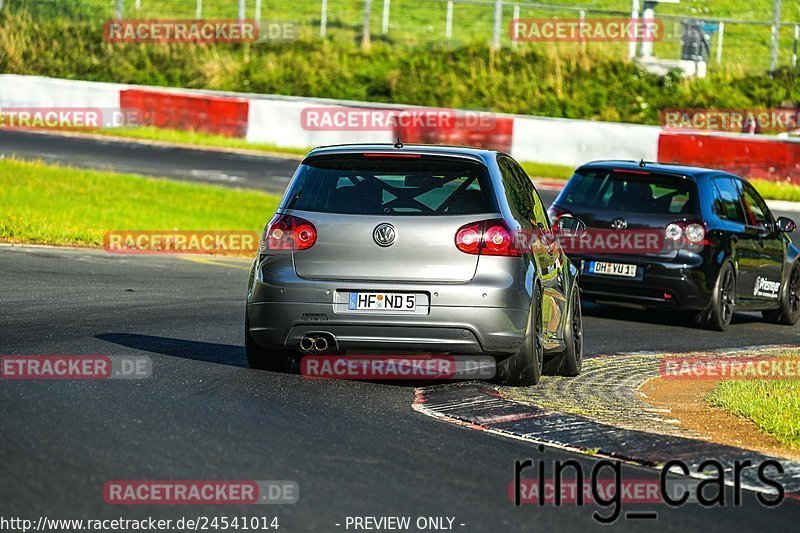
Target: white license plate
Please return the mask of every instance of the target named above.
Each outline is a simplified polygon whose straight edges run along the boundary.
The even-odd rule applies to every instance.
[[[595,274],[608,275],[627,277],[635,277],[637,272],[637,265],[605,262],[598,262],[590,262],[590,272]]]
[[[416,294],[402,293],[359,292],[351,292],[349,295],[349,301],[348,306],[349,310],[371,310],[383,312],[391,312],[395,311],[412,312],[416,310]]]

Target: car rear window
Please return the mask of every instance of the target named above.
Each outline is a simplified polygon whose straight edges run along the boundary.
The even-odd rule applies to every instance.
[[[576,173],[567,184],[559,202],[565,207],[585,207],[605,209],[624,212],[649,213],[659,215],[675,214],[680,215],[697,215],[699,211],[696,187],[693,181],[669,175],[650,173],[646,174],[616,170],[592,170]]]
[[[355,158],[307,160],[301,167],[281,207],[285,209],[330,213],[395,216],[465,215],[496,212],[497,206],[492,193],[487,169],[483,166],[451,159],[402,159],[390,160]]]

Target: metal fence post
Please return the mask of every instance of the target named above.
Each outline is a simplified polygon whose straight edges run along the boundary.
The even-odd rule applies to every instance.
[[[798,47],[798,40],[800,40],[800,25],[794,25],[794,39],[793,46],[792,63],[792,67],[795,68],[797,67],[797,61],[798,55],[797,57]]]
[[[124,0],[117,0],[116,5],[116,19],[122,19],[123,16]]]
[[[446,19],[446,24],[445,33],[446,39],[450,40],[452,38],[453,20],[453,0],[448,0],[447,4]]]
[[[262,0],[255,0],[254,17],[256,23],[260,23],[261,19],[262,5]]]
[[[502,16],[503,0],[495,0],[494,11],[494,23],[492,45],[494,49],[499,49],[501,44],[501,22]]]
[[[772,27],[771,46],[770,71],[776,71],[778,64],[778,56],[779,36],[781,16],[781,0],[774,0],[773,21]]]
[[[195,18],[197,19],[201,19],[202,17],[203,0],[197,0],[196,7]]]
[[[389,26],[390,10],[390,0],[384,0],[383,4],[382,25],[381,31],[384,35],[388,33]]]
[[[320,31],[320,36],[325,38],[327,29],[327,0],[321,0],[321,8]]]
[[[135,10],[139,11],[141,7],[141,0],[135,0],[135,5],[134,3]],[[1,1],[0,4],[2,3]]]
[[[362,39],[361,43],[362,49],[369,49],[371,46],[370,23],[371,7],[371,0],[364,0],[363,25],[363,32]]]
[[[518,4],[515,4],[513,8],[513,20],[515,20],[519,19],[520,13],[520,9]],[[516,32],[512,37],[512,47],[516,48],[518,45],[518,41],[516,37]]]
[[[238,3],[238,19],[241,21],[245,19],[246,15],[246,4],[245,0],[239,0]]]
[[[0,11],[2,11],[4,3],[4,0],[0,0]]]
[[[631,15],[631,20],[634,30],[634,37],[629,43],[629,59],[632,60],[636,57],[636,53],[638,37],[636,34],[636,23],[638,22],[639,14],[639,0],[632,0]]]
[[[719,24],[717,45],[716,56],[717,63],[722,63],[723,46],[725,25],[724,21],[720,21]]]

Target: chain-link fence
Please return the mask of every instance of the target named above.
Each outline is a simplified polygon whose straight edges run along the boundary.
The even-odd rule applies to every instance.
[[[719,67],[770,70],[780,67],[798,67],[798,41],[800,37],[800,0],[549,0],[545,2],[515,2],[507,0],[0,0],[0,9],[26,9],[38,17],[67,16],[103,20],[111,18],[142,19],[241,19],[296,22],[302,26],[304,38],[362,39],[367,19],[370,38],[400,45],[435,43],[457,45],[478,40],[499,48],[520,48],[530,46],[548,46],[563,50],[575,47],[605,51],[617,57],[635,58],[652,70],[667,70],[691,63],[707,68]],[[651,42],[634,39],[595,42],[591,40],[525,39],[515,38],[513,20],[521,20],[529,24],[549,20],[574,21],[621,20],[658,23],[661,34]]]

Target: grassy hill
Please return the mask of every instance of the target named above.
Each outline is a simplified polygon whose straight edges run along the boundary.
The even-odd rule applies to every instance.
[[[677,59],[680,53],[680,20],[671,16],[688,15],[707,20],[724,19],[740,19],[747,23],[726,22],[722,65],[728,68],[766,69],[769,65],[771,34],[770,24],[753,24],[753,21],[772,21],[773,0],[681,0],[679,4],[665,4],[658,7],[658,14],[664,16],[666,39],[654,44],[657,57]],[[373,0],[371,22],[374,38],[405,46],[445,42],[446,0],[390,0],[389,33],[380,35],[384,0]],[[551,17],[578,18],[578,9],[584,8],[588,16],[629,16],[631,0],[549,0],[541,3],[550,7],[533,7],[537,2],[520,2],[520,17]],[[471,0],[469,4],[455,1],[452,44],[461,45],[477,41],[487,43],[492,35],[494,0]],[[20,4],[40,16],[72,16],[88,21],[93,19],[101,21],[115,15],[116,0],[26,0]],[[299,21],[307,38],[318,37],[321,14],[321,0],[262,0],[261,19],[266,20]],[[352,41],[361,32],[363,0],[328,0],[328,31],[333,38]],[[139,10],[135,0],[124,0],[124,16],[131,18],[194,18],[197,0],[139,0]],[[238,2],[234,0],[203,0],[203,18],[237,18]],[[793,43],[793,28],[785,25],[780,32],[781,54],[779,58],[782,65],[789,65]],[[594,51],[602,51],[618,58],[627,57],[627,44],[592,43],[587,46]],[[800,2],[783,2],[782,21],[800,23]],[[503,13],[503,43],[511,45],[507,29],[513,14],[513,2],[506,0]],[[246,16],[252,19],[255,14],[255,0],[246,0]],[[577,45],[562,42],[558,49],[562,51]],[[523,43],[519,47],[548,47],[552,46]],[[715,32],[712,43],[712,58],[718,36]],[[15,0],[7,3],[14,9]]]
[[[415,46],[376,41],[370,51],[360,50],[356,39],[307,37],[298,42],[281,44],[193,45],[108,44],[104,40],[102,26],[92,17],[45,17],[6,9],[0,15],[0,72],[152,85],[333,98],[485,110],[559,117],[658,124],[660,109],[694,107],[738,108],[747,107],[775,107],[788,100],[800,101],[796,72],[785,70],[770,78],[762,71],[717,70],[704,80],[683,79],[675,74],[661,78],[643,72],[630,63],[595,49],[530,47],[493,51],[482,42],[456,46],[442,43],[428,43]]]

